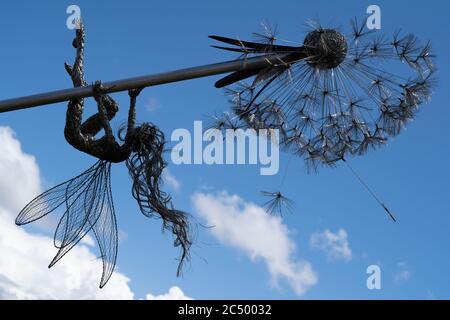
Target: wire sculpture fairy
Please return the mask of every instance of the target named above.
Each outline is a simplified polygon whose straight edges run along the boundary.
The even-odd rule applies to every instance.
[[[59,250],[49,266],[53,266],[85,236],[92,231],[98,243],[103,265],[103,271],[100,283],[100,289],[108,282],[115,268],[118,248],[118,233],[111,189],[111,179],[110,175],[111,163],[125,162],[132,180],[132,195],[136,200],[141,212],[148,217],[157,217],[163,220],[163,229],[171,232],[175,238],[174,246],[181,246],[181,253],[177,271],[177,276],[181,273],[183,264],[189,257],[191,242],[188,214],[173,208],[170,196],[160,189],[162,174],[166,164],[162,156],[165,143],[164,135],[154,124],[146,123],[136,126],[135,116],[136,99],[142,89],[129,90],[130,104],[127,125],[119,130],[120,145],[116,140],[110,125],[119,108],[118,104],[106,93],[108,89],[103,87],[99,81],[94,84],[94,97],[98,106],[98,112],[83,122],[84,99],[72,99],[68,105],[64,133],[66,140],[75,148],[99,159],[94,165],[79,175],[60,184],[42,193],[24,207],[16,219],[16,224],[23,225],[37,220],[63,206],[64,212],[55,231],[54,244]],[[84,76],[84,28],[81,24],[72,43],[77,52],[74,67],[65,63],[65,69],[70,76],[75,87],[87,86]],[[105,135],[99,139],[95,137],[103,128]]]
[[[346,36],[337,29],[324,28],[319,23],[310,23],[311,29],[300,46],[278,44],[276,33],[268,26],[264,26],[264,34],[255,34],[256,42],[217,36],[209,37],[233,47],[217,46],[212,47],[239,53],[245,57],[260,56],[274,56],[277,62],[261,67],[233,72],[215,83],[218,88],[226,87],[235,117],[230,117],[236,127],[256,129],[279,129],[281,144],[287,150],[305,159],[308,171],[316,171],[320,165],[333,166],[340,160],[349,165],[345,158],[350,155],[364,155],[369,150],[385,145],[389,138],[398,135],[406,124],[414,118],[421,105],[430,99],[435,82],[434,75],[435,70],[430,42],[422,44],[413,34],[403,35],[397,31],[391,40],[373,30],[368,30],[365,21],[359,24],[356,18],[351,23],[351,31]],[[371,193],[394,221],[393,215],[366,185]],[[281,193],[273,192],[273,204],[279,203]],[[407,66],[402,71],[398,61]],[[241,81],[253,77],[253,82]]]

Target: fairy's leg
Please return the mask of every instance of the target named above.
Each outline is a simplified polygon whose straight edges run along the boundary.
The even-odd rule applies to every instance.
[[[93,137],[103,128],[100,114],[95,114],[82,123],[82,119],[84,99],[74,99],[69,107],[67,121],[67,129],[69,136],[77,135],[81,134]],[[74,39],[72,44],[76,50],[76,57],[73,67],[66,63],[65,68],[72,80],[74,87],[86,86],[87,84],[84,78],[84,26],[82,25],[76,32],[76,38]],[[109,96],[105,94],[103,97],[103,104],[107,111],[107,116],[109,120],[112,120],[116,114],[119,108],[117,102]]]
[[[105,132],[105,137],[108,139],[113,139],[114,141],[114,136],[107,113],[107,110],[105,106],[104,100],[105,94],[107,90],[102,85],[100,81],[96,81],[93,87],[94,95],[93,95],[95,100],[96,100],[98,107],[98,113],[101,125]]]
[[[86,142],[86,138],[81,133],[80,129],[82,120],[84,105],[84,99],[80,98],[77,98],[70,101],[68,104],[66,115],[66,122],[64,132],[66,140],[73,146],[78,149],[82,149]],[[65,64],[65,68],[73,83],[74,87],[79,87],[87,85],[84,79],[84,27],[82,24],[79,29],[76,30],[76,38],[74,39],[72,44],[76,50],[76,58],[73,67],[66,63]]]
[[[81,134],[88,135],[94,137],[103,127],[102,117],[100,113],[96,113],[83,122],[81,126]],[[119,109],[118,103],[108,95],[104,95],[102,98],[102,102],[106,110],[106,114],[108,121],[111,121],[115,116]]]

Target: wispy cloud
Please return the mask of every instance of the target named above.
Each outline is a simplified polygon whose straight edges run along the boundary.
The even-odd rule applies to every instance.
[[[181,183],[177,179],[171,172],[168,168],[165,168],[163,172],[163,179],[166,184],[171,188],[176,191],[180,191],[179,190],[181,187]]]
[[[149,112],[153,112],[161,108],[161,104],[158,99],[152,98],[148,98],[145,103],[144,105],[146,110]]]
[[[331,232],[330,230],[326,229],[325,231],[320,233],[318,232],[312,234],[310,238],[310,244],[311,248],[316,249],[323,251],[326,255],[329,261],[334,261],[339,260],[350,261],[352,257],[352,251],[349,244],[347,231],[344,229],[340,229],[335,233]]]
[[[41,188],[40,171],[35,159],[32,155],[24,154],[22,151],[20,142],[15,137],[13,130],[8,127],[0,127],[0,144],[1,148],[0,157],[0,199],[2,207],[8,210],[14,210],[20,208],[39,193]]]
[[[177,286],[172,286],[167,293],[158,295],[147,294],[146,296],[146,300],[193,300],[193,299],[185,295],[183,291]]]
[[[305,293],[309,288],[317,283],[318,277],[309,262],[294,259],[293,255],[295,248],[295,243],[289,237],[289,230],[280,217],[268,215],[263,208],[242,199],[236,195],[231,195],[224,192],[217,194],[196,193],[192,198],[195,208],[199,215],[206,219],[208,225],[215,226],[210,229],[213,236],[222,243],[236,248],[248,255],[254,261],[263,260],[266,265],[271,276],[272,284],[276,286],[280,277],[288,282],[296,294],[300,295]]]
[[[437,300],[436,296],[435,295],[432,291],[428,290],[426,296],[425,300],[426,299],[427,300]]]
[[[395,274],[394,275],[394,279],[396,283],[408,281],[412,277],[412,273],[409,268],[408,264],[405,262],[398,262],[397,265],[397,270]]]

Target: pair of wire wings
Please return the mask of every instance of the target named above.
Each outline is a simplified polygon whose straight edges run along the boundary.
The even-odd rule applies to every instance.
[[[104,286],[111,276],[115,266],[117,256],[118,238],[116,219],[111,190],[110,170],[111,162],[100,160],[97,163],[81,174],[50,189],[38,196],[24,207],[16,219],[16,225],[22,225],[27,224],[42,218],[63,206],[64,212],[55,231],[54,244],[59,250],[48,267],[52,267],[57,262],[91,231],[95,235],[100,251],[103,264],[103,271],[100,285],[100,289]]]

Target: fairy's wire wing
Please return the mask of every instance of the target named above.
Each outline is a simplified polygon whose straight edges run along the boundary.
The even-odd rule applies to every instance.
[[[117,254],[118,240],[116,219],[110,185],[110,163],[101,160],[82,174],[59,185],[43,193],[28,204],[22,211],[15,223],[24,224],[36,220],[54,211],[63,204],[65,204],[65,211],[57,226],[54,237],[54,244],[59,250],[49,265],[50,268],[55,264],[79,242],[88,232],[92,230],[99,246],[103,265],[103,272],[100,287],[104,286],[111,276],[115,266]],[[50,201],[47,205],[46,201]]]
[[[105,167],[101,161],[98,166],[91,176],[89,181],[79,194],[74,197],[69,198],[69,194],[67,194],[66,209],[56,229],[54,240],[56,247],[62,249],[72,247],[70,244],[76,244],[77,240],[81,239],[89,230],[84,230],[89,227],[88,220],[90,218],[92,222],[91,214],[95,214],[94,209],[96,202],[101,201],[101,195],[98,191],[102,181],[105,177]]]
[[[92,230],[99,246],[103,265],[103,270],[100,287],[104,286],[111,276],[114,270],[117,256],[118,244],[118,237],[116,220],[111,190],[110,171],[110,162],[102,162],[97,173],[93,176],[89,187],[85,189],[83,196],[77,198],[77,202],[71,205],[58,226],[54,239],[59,239],[60,243],[59,247],[60,249],[50,265],[51,267],[57,262],[79,242],[88,232]]]
[[[110,174],[110,170],[106,170],[107,175],[103,182],[101,193],[104,195],[103,202],[101,206],[101,212],[98,219],[94,223],[92,227],[99,246],[102,258],[103,268],[102,279],[101,277],[100,288],[101,288],[105,285],[111,276],[114,270],[116,262],[118,249],[118,232],[114,206],[111,189]]]
[[[24,225],[35,221],[58,209],[62,204],[67,203],[82,192],[91,179],[96,170],[97,164],[96,164],[76,177],[72,178],[44,192],[28,203],[20,212],[15,221],[16,225]]]

